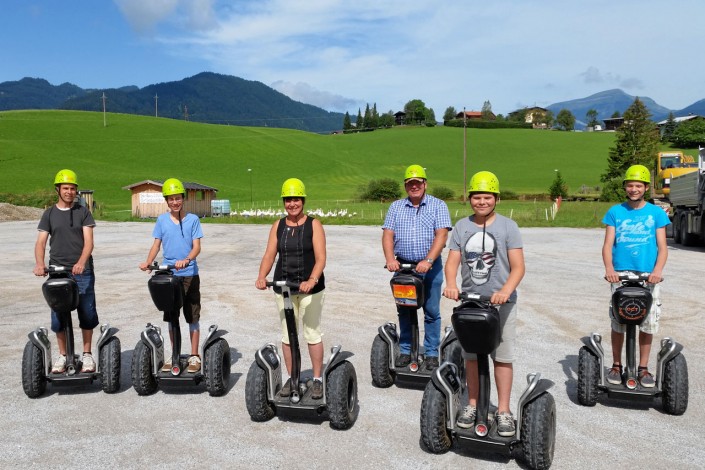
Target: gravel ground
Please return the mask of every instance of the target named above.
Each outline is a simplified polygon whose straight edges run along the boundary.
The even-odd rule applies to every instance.
[[[380,390],[371,385],[368,354],[378,326],[396,317],[381,249],[381,232],[378,227],[328,226],[328,285],[323,324],[326,351],[336,342],[355,354],[351,359],[357,371],[359,391],[359,419],[349,431],[334,431],[326,421],[293,420],[277,417],[265,423],[251,422],[245,408],[245,378],[257,347],[280,338],[273,294],[254,289],[254,282],[270,226],[204,224],[203,254],[199,257],[202,279],[203,331],[213,322],[226,331],[232,355],[231,384],[225,397],[210,397],[203,386],[160,390],[152,396],[139,397],[131,386],[130,365],[134,345],[147,322],[162,324],[146,289],[147,275],[137,268],[151,246],[152,223],[100,223],[95,233],[96,287],[100,319],[118,328],[122,347],[121,391],[110,396],[101,391],[99,382],[79,389],[47,387],[47,394],[35,400],[25,397],[21,383],[21,356],[29,331],[49,324],[49,313],[40,291],[42,280],[31,275],[37,221],[0,222],[0,238],[5,268],[0,271],[3,291],[0,301],[1,323],[5,338],[0,344],[7,371],[0,380],[0,396],[5,406],[0,454],[3,467],[71,468],[138,467],[176,468],[191,465],[206,468],[524,468],[520,462],[456,447],[442,456],[426,452],[420,442],[419,419],[422,391],[395,386]],[[668,335],[682,343],[690,372],[690,399],[687,413],[679,417],[664,414],[658,401],[647,407],[601,398],[594,408],[581,407],[576,401],[577,357],[581,337],[593,331],[609,334],[607,314],[608,286],[601,278],[601,230],[523,228],[527,274],[520,287],[518,357],[511,406],[523,391],[526,373],[537,371],[557,384],[552,390],[557,405],[557,438],[553,468],[566,469],[636,467],[703,468],[705,424],[702,338],[705,334],[699,293],[705,250],[670,246],[664,289],[660,337]],[[443,325],[449,324],[453,302],[442,299]],[[311,368],[307,354],[302,353],[304,370]]]

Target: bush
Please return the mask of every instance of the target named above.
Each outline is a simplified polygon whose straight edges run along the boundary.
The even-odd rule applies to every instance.
[[[605,202],[619,202],[625,200],[627,194],[624,192],[623,185],[621,178],[615,178],[605,183],[602,189],[600,197],[600,201]]]
[[[450,188],[443,186],[437,186],[439,187],[434,187],[431,193],[436,198],[444,200],[451,200],[455,197],[454,193]]]
[[[530,123],[510,121],[495,121],[473,120],[466,120],[465,122],[467,128],[473,128],[488,129],[493,128],[532,129],[532,124]],[[444,121],[444,126],[451,127],[458,127],[462,128],[464,125],[462,119],[452,119],[454,120]]]
[[[398,181],[386,177],[385,179],[371,180],[366,187],[360,187],[360,199],[364,201],[378,201],[382,202],[395,200],[400,198],[401,192],[401,187]]]
[[[563,198],[568,197],[568,187],[561,175],[560,171],[557,171],[555,178],[551,185],[549,189],[550,194],[552,199],[556,200],[559,196]]]

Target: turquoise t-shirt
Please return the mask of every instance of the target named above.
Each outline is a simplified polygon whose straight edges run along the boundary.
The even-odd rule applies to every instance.
[[[671,223],[664,210],[650,203],[639,209],[632,209],[626,202],[609,209],[602,221],[606,225],[615,227],[615,240],[612,248],[613,266],[616,271],[622,271],[629,270],[641,272],[651,272],[655,265],[658,253],[656,237],[657,228],[665,227]]]
[[[193,247],[193,240],[202,238],[203,234],[199,218],[195,214],[187,213],[182,219],[181,224],[175,223],[171,220],[169,213],[164,213],[158,217],[153,232],[153,238],[161,240],[163,253],[163,263],[173,265],[177,260],[181,260],[187,257]],[[176,276],[194,276],[198,274],[198,266],[195,258],[187,267],[174,272]]]

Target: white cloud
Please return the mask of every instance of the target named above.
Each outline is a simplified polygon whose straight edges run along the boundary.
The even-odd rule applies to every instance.
[[[364,107],[365,103],[360,100],[345,97],[328,92],[315,89],[311,85],[302,82],[294,83],[283,81],[278,81],[271,84],[272,88],[286,95],[291,99],[332,111],[343,112],[355,107]]]

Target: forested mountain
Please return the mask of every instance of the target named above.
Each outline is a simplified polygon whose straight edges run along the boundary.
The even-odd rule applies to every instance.
[[[104,93],[107,111],[127,114],[156,115],[161,117],[219,124],[289,128],[315,132],[328,132],[342,128],[344,114],[328,112],[320,108],[295,101],[260,82],[245,80],[237,77],[206,72],[179,81],[162,83],[139,88],[135,86],[101,90],[84,90],[74,85],[65,84],[55,88],[44,80],[26,78],[16,82],[7,82],[0,84],[0,110],[17,109],[64,109],[94,111],[102,111]]]

